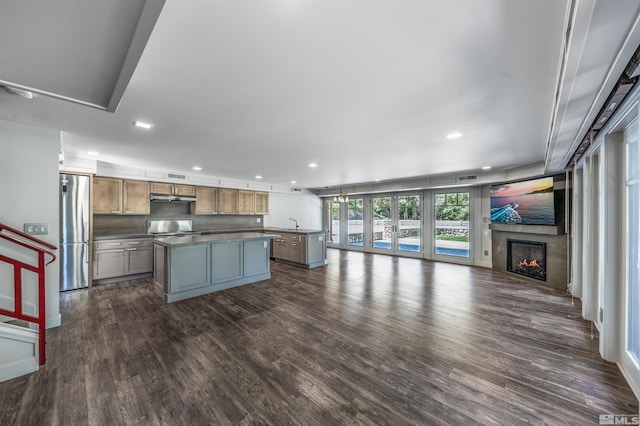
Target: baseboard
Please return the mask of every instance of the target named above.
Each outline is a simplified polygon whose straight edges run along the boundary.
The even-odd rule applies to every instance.
[[[38,334],[28,328],[7,324],[3,324],[0,328],[0,338],[3,342],[0,346],[0,352],[3,360],[0,366],[0,382],[8,380],[31,373],[39,369],[38,356]],[[24,355],[17,355],[16,349]],[[18,358],[13,360],[10,358]]]
[[[46,329],[55,328],[61,326],[61,314],[56,315],[58,316],[47,318],[46,325]]]
[[[35,357],[29,358],[15,361],[6,365],[0,366],[0,382],[2,382],[25,375],[33,373],[39,369],[39,365]]]
[[[640,387],[639,389],[640,384],[637,382],[632,380],[632,376],[623,366],[620,362],[616,363],[619,369],[622,373],[625,379],[634,393],[636,398],[640,401]]]

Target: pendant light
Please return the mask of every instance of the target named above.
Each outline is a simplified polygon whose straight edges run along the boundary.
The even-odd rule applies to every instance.
[[[349,198],[347,194],[343,192],[342,188],[340,188],[338,194],[335,195],[333,199],[334,202],[338,202],[342,203],[350,201],[349,200]]]

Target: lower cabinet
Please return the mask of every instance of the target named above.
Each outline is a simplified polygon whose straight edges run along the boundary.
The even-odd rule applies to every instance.
[[[269,245],[267,240],[250,240],[244,242],[244,277],[251,277],[270,273]]]
[[[311,268],[326,265],[326,244],[323,232],[302,234],[286,233],[277,232],[281,238],[273,239],[271,247],[271,257],[277,260],[285,261],[300,266]]]
[[[154,276],[158,285],[163,288],[165,301],[172,302],[270,278],[270,261],[269,238],[257,238],[253,239],[208,242],[198,242],[191,244],[172,245],[155,242],[154,255],[155,266]]]
[[[213,285],[220,284],[239,279],[243,277],[243,241],[232,241],[212,244],[212,253]]]
[[[210,272],[211,252],[210,245],[190,245],[173,247],[169,252],[169,266],[168,271],[170,275],[170,293],[176,293],[208,286],[211,280]]]
[[[120,239],[116,240],[102,240],[94,242],[93,259],[93,280],[109,279],[112,281],[117,278],[127,279],[128,276],[133,275],[151,273],[153,270],[153,243],[151,239]]]

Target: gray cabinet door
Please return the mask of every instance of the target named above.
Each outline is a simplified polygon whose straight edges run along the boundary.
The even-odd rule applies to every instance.
[[[95,251],[93,267],[93,279],[99,279],[123,276],[124,275],[125,255],[124,249],[115,249],[113,250],[101,250]]]
[[[248,277],[266,273],[269,272],[269,258],[268,241],[266,240],[250,240],[244,242],[244,276]]]
[[[143,273],[151,272],[153,269],[153,255],[151,246],[145,246],[147,247],[127,248],[125,252],[126,253],[125,260],[125,275]]]
[[[206,244],[191,245],[172,247],[169,252],[169,260],[170,266],[169,270],[170,293],[176,293],[194,289],[210,285],[210,245]]]
[[[307,243],[307,259],[306,263],[311,264],[324,261],[326,257],[326,250],[325,241],[324,235],[320,234],[308,236]]]
[[[212,244],[212,268],[213,284],[215,285],[242,278],[243,276],[243,241],[231,241],[229,242],[223,242]]]
[[[290,256],[290,244],[289,240],[280,238],[273,240],[273,251],[272,256],[277,259],[289,260]]]

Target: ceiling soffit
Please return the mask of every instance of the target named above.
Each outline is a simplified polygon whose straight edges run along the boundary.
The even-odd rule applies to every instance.
[[[116,110],[145,47],[166,0],[120,0],[104,2],[87,2],[83,0],[62,0],[54,2],[43,0],[25,0],[20,2],[0,0],[0,58],[0,85],[21,89],[112,112]]]

